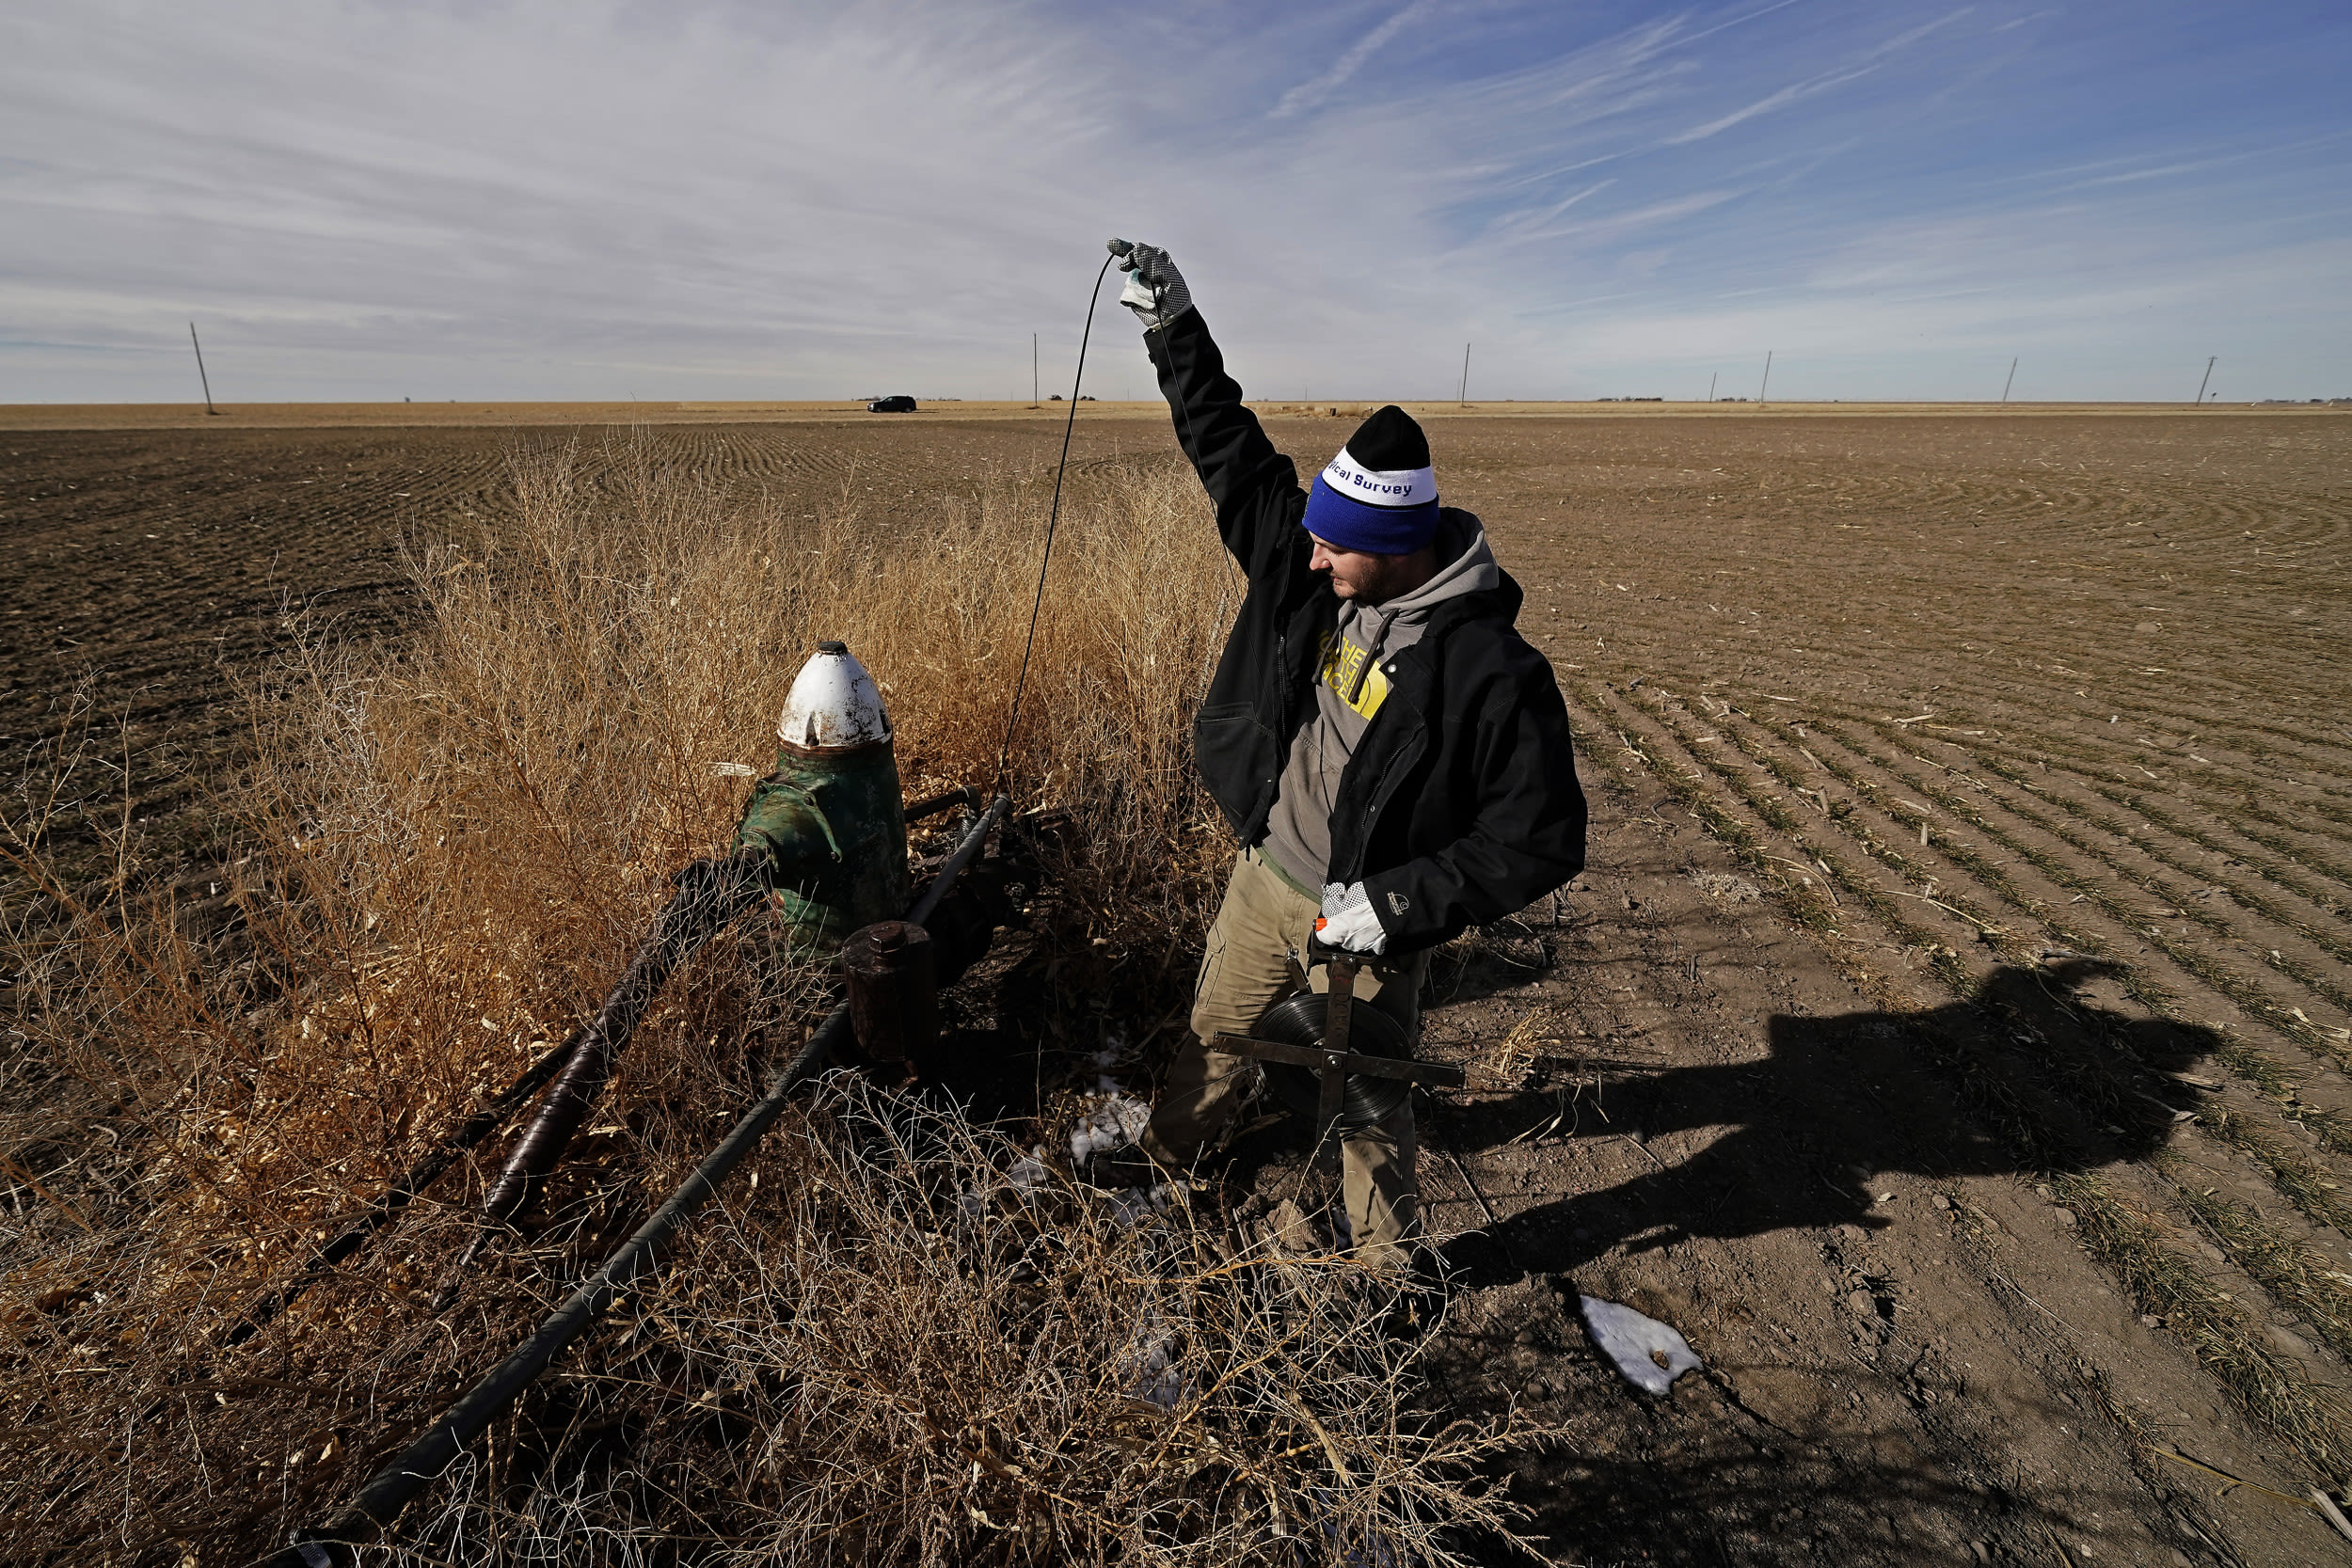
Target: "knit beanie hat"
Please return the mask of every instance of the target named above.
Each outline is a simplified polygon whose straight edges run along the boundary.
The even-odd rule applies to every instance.
[[[1390,555],[1410,554],[1430,543],[1438,519],[1438,502],[1427,440],[1419,423],[1398,407],[1388,404],[1369,417],[1311,484],[1302,525],[1312,535],[1343,549]]]

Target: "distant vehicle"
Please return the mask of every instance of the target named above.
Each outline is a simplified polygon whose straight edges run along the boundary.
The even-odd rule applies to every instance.
[[[882,413],[917,412],[917,402],[914,397],[906,395],[893,395],[871,399],[866,405],[869,412]]]

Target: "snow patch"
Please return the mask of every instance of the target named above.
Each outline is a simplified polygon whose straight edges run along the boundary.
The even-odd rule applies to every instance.
[[[1152,1111],[1148,1103],[1121,1092],[1114,1082],[1105,1076],[1101,1082],[1106,1086],[1099,1093],[1081,1097],[1079,1117],[1069,1136],[1073,1162],[1081,1165],[1099,1153],[1105,1153],[1134,1142],[1150,1121]]]
[[[1110,1194],[1109,1203],[1113,1219],[1123,1227],[1133,1228],[1168,1208],[1174,1199],[1175,1190],[1172,1184],[1160,1183],[1145,1188],[1132,1188]]]
[[[1168,1352],[1171,1335],[1155,1321],[1139,1326],[1136,1344],[1127,1369],[1132,1375],[1130,1393],[1170,1413],[1190,1390],[1172,1365]]]
[[[1128,1094],[1109,1071],[1123,1048],[1123,1038],[1114,1036],[1090,1059],[1097,1075],[1097,1090],[1080,1098],[1078,1118],[1069,1136],[1073,1164],[1082,1166],[1094,1157],[1134,1143],[1151,1119],[1151,1105]]]
[[[1006,1182],[1017,1196],[1025,1200],[1040,1189],[1052,1183],[1053,1172],[1044,1162],[1045,1147],[1038,1144],[1030,1153],[1017,1159],[1006,1173]],[[975,1184],[966,1186],[959,1196],[959,1207],[967,1219],[977,1220],[987,1212],[989,1192],[994,1189]]]

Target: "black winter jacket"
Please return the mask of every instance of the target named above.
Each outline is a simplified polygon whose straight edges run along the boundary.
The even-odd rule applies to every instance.
[[[1506,572],[1499,588],[1438,605],[1420,641],[1382,661],[1391,691],[1339,782],[1331,821],[1331,879],[1365,882],[1392,955],[1425,948],[1522,908],[1572,879],[1583,867],[1586,806],[1574,768],[1566,713],[1549,665],[1514,629],[1523,593]],[[1194,727],[1197,761],[1207,785],[1245,847],[1262,842],[1292,739],[1313,712],[1312,684],[1319,651],[1339,612],[1327,575],[1310,570],[1311,545],[1301,521],[1307,499],[1292,460],[1277,452],[1231,376],[1197,309],[1145,337],[1182,444],[1216,508],[1220,535],[1248,576],[1248,593]],[[1458,513],[1450,520],[1474,530],[1476,518]]]

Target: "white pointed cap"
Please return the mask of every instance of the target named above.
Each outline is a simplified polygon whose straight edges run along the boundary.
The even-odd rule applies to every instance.
[[[804,665],[792,685],[778,727],[779,737],[787,744],[809,750],[846,750],[889,740],[894,731],[880,692],[868,671],[838,641],[824,641]]]

